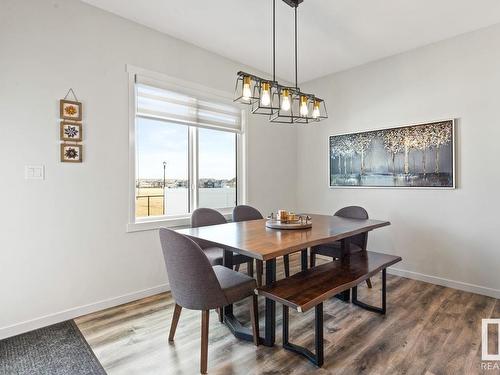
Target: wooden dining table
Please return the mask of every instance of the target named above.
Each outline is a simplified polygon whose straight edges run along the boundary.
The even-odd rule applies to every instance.
[[[301,270],[307,269],[308,248],[318,245],[341,241],[341,255],[345,257],[349,256],[350,240],[352,236],[390,225],[388,221],[366,219],[352,219],[335,216],[312,214],[308,214],[312,221],[312,228],[296,230],[271,229],[266,227],[266,219],[237,222],[194,228],[181,229],[177,231],[195,240],[200,239],[207,243],[224,249],[223,266],[233,268],[233,252],[247,256],[265,262],[266,276],[265,281],[268,286],[276,280],[276,258],[286,255],[301,251]],[[265,337],[260,339],[265,346],[273,346],[275,341],[276,319],[276,307],[274,301],[266,298],[265,305]],[[252,341],[253,337],[250,330],[240,324],[233,314],[233,305],[224,307],[224,321],[236,337],[245,340]],[[340,297],[344,301],[349,301],[349,290]]]

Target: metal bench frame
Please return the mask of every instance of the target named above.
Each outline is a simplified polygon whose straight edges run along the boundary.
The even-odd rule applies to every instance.
[[[382,271],[382,293],[381,291],[382,299],[382,308],[366,304],[358,300],[357,295],[357,286],[352,288],[352,303],[360,307],[370,311],[382,314],[386,314],[386,267]]]
[[[289,307],[283,304],[283,348],[298,354],[306,358],[311,362],[318,367],[321,367],[324,363],[323,321],[323,301],[315,306],[315,321],[314,325],[315,331],[315,353],[302,346],[294,344],[289,341]],[[366,304],[358,300],[357,295],[357,286],[352,288],[352,303],[366,310],[382,314],[386,314],[386,267],[382,271],[382,307],[378,307]]]
[[[282,345],[284,349],[294,352],[306,358],[315,365],[319,367],[323,366],[324,360],[323,326],[323,302],[315,306],[315,321],[314,325],[315,329],[315,354],[306,348],[289,342],[289,307],[283,304],[283,343]]]

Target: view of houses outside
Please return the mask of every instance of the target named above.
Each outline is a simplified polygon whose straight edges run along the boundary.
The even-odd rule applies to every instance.
[[[136,217],[141,217],[165,215],[181,215],[189,212],[188,203],[188,199],[189,193],[186,180],[167,180],[165,186],[165,191],[163,188],[163,180],[149,180],[136,180]],[[200,207],[218,208],[233,207],[236,202],[236,179],[227,180],[201,179],[199,183],[198,195]]]
[[[236,202],[236,134],[212,129],[199,128],[197,129],[184,125],[150,119],[138,118],[136,132],[136,217],[141,217],[165,215],[171,216],[189,214],[189,189],[188,178],[190,170],[198,170],[198,207],[220,208],[233,207]],[[197,154],[193,153],[189,145],[189,134],[196,130]]]

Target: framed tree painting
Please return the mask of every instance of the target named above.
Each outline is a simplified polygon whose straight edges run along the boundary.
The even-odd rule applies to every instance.
[[[330,187],[375,187],[422,188],[455,188],[455,127],[454,120],[444,121],[355,133],[329,136],[329,175]]]

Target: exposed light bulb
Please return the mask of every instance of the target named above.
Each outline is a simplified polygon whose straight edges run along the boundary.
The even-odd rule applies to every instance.
[[[245,76],[243,79],[243,85],[242,98],[247,101],[249,101],[252,95],[251,88],[251,79],[249,76]]]
[[[289,91],[288,89],[283,89],[282,92],[282,96],[281,109],[284,111],[289,111],[291,107],[291,105]]]
[[[312,116],[315,120],[316,119],[320,116],[320,102],[316,100],[314,102]]]
[[[305,96],[301,96],[300,99],[300,114],[302,117],[306,117],[308,114],[307,97]]]
[[[261,104],[265,106],[269,106],[270,104],[270,95],[269,91],[264,91],[262,94],[261,100]]]
[[[271,102],[270,91],[270,84],[267,82],[263,82],[261,85],[261,104],[264,106],[269,106]]]

